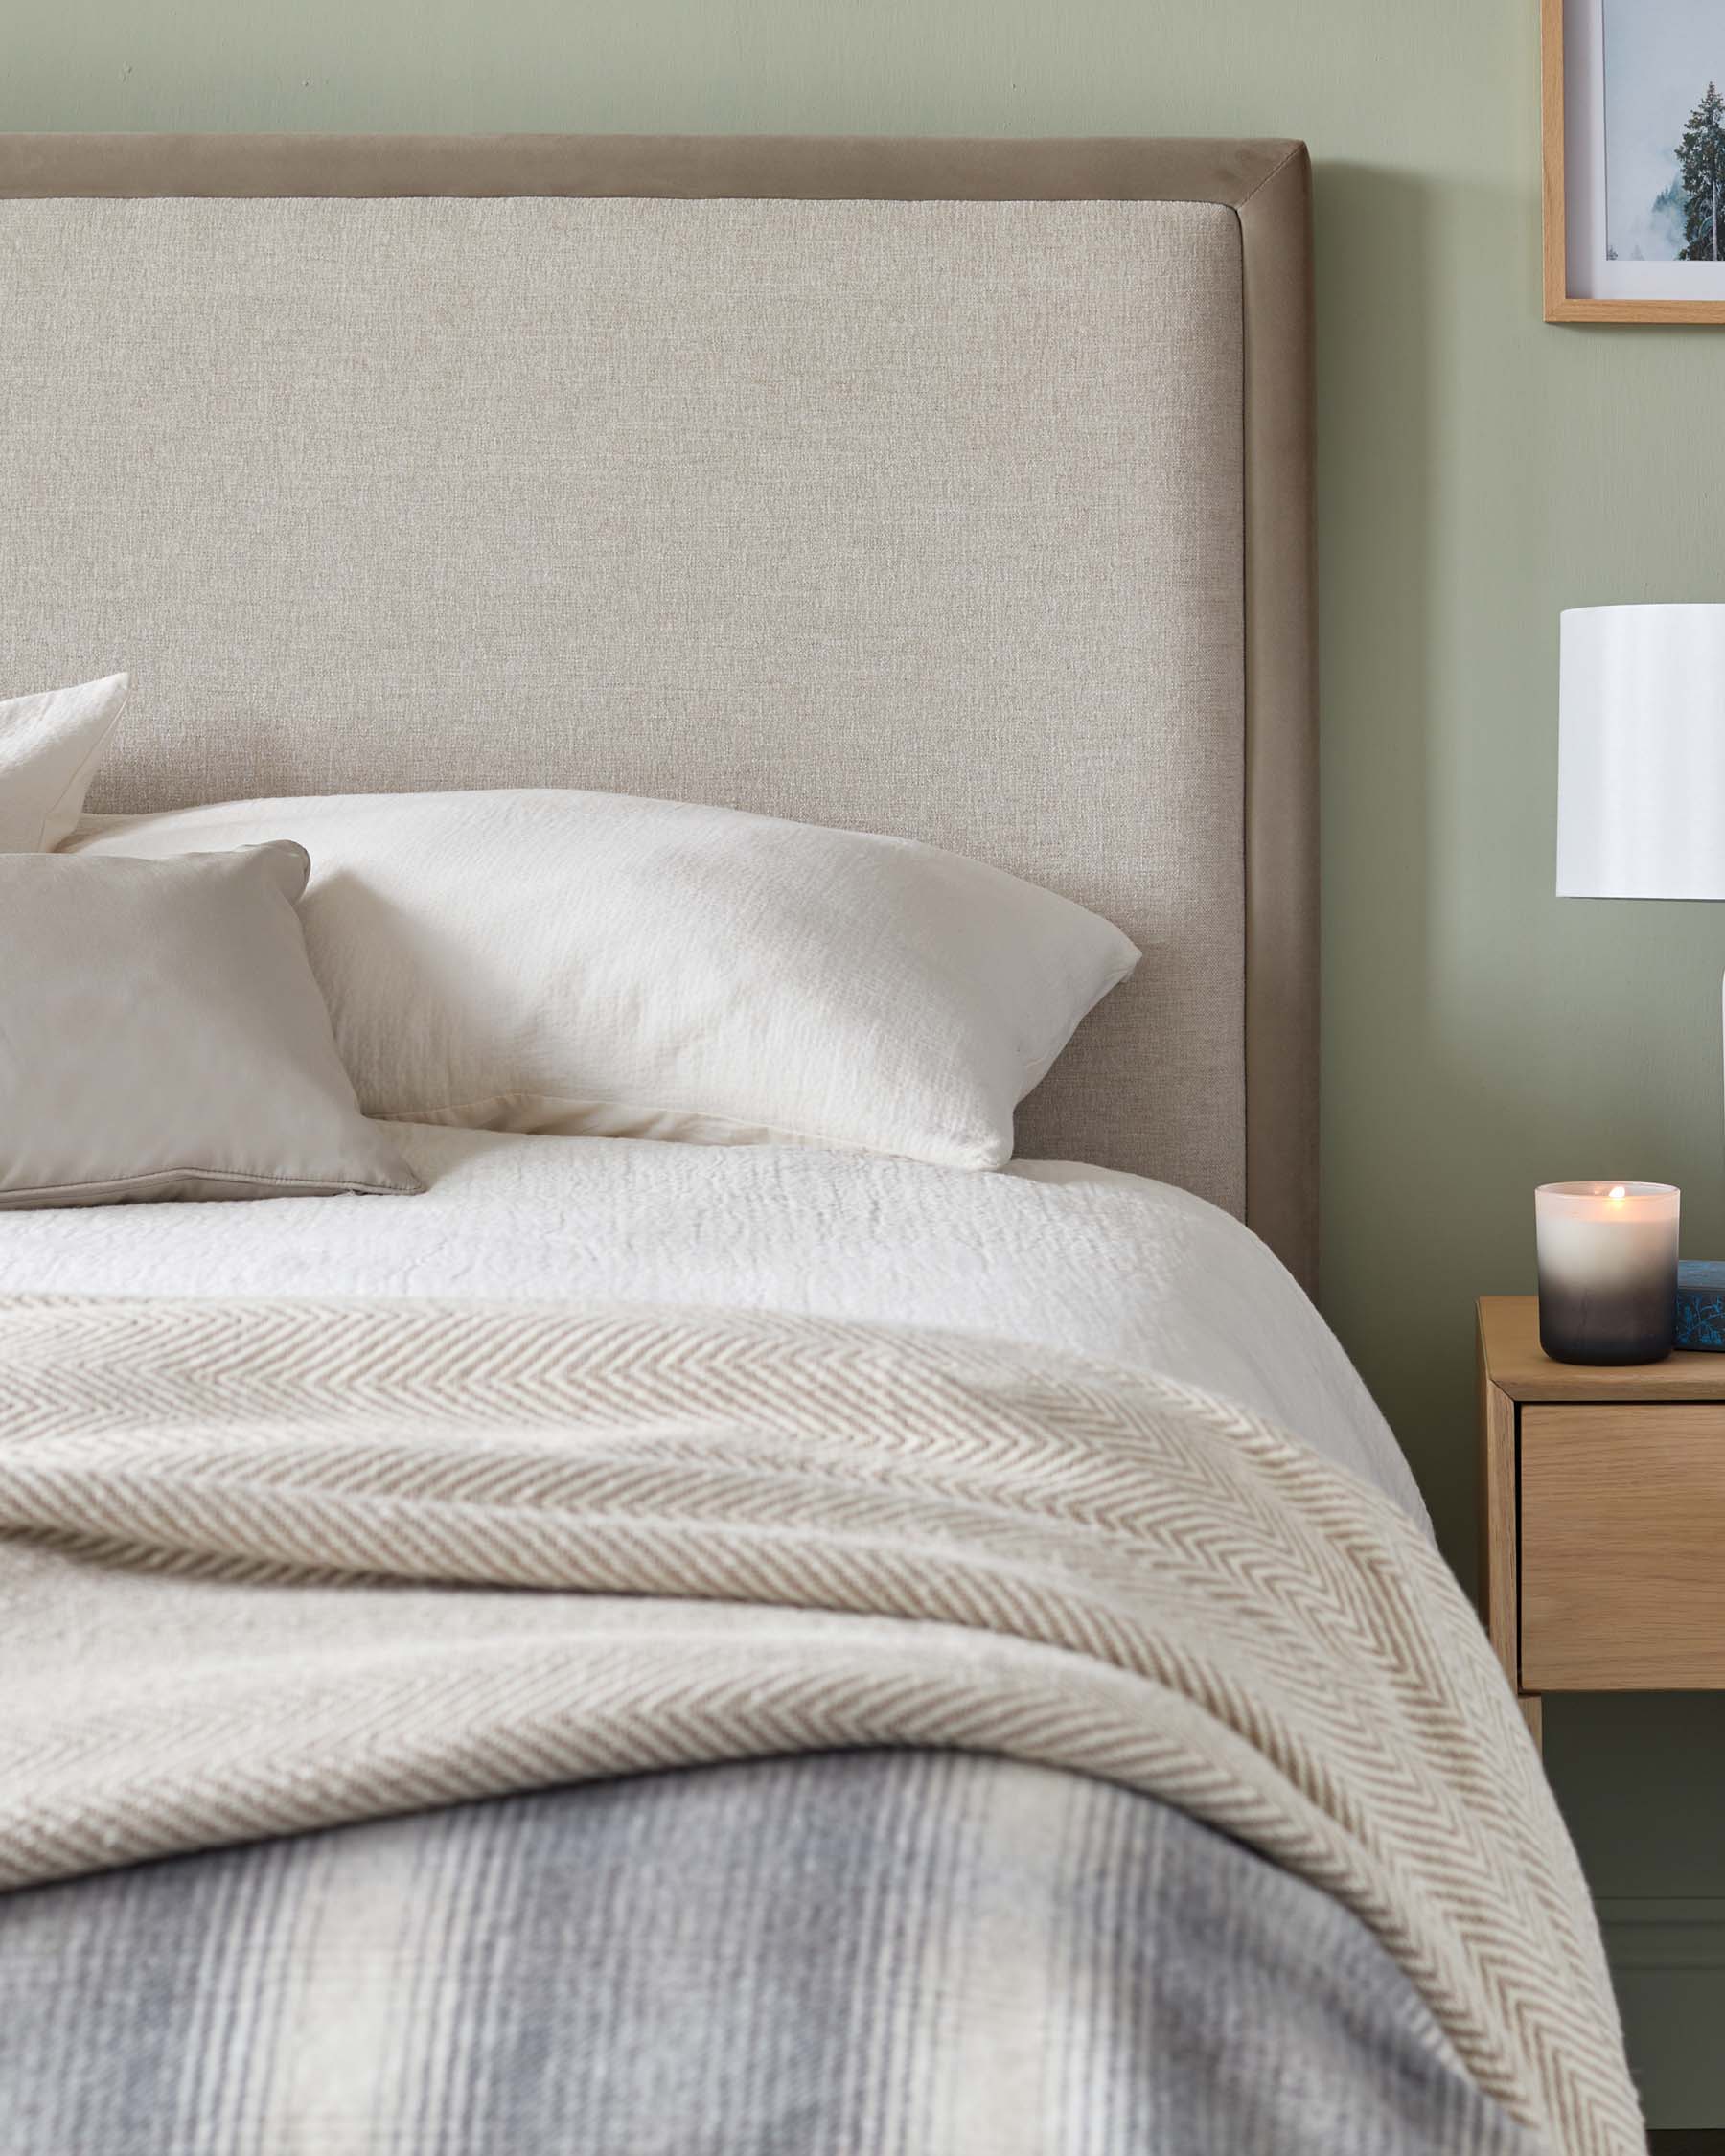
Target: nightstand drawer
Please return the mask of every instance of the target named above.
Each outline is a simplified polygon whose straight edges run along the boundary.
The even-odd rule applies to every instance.
[[[1717,1687],[1725,1685],[1725,1405],[1613,1404],[1522,1407],[1520,1439],[1521,1683],[1528,1691]]]

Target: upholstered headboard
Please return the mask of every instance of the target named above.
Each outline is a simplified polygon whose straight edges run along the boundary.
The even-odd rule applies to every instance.
[[[92,808],[131,812],[240,794],[560,784],[670,795],[922,837],[998,862],[1111,915],[1147,953],[1020,1112],[1019,1151],[1135,1169],[1187,1186],[1248,1219],[1309,1286],[1316,1268],[1317,942],[1308,167],[1296,142],[0,137],[0,695],[127,667],[138,686]]]

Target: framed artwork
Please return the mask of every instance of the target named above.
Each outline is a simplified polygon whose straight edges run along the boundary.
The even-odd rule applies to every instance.
[[[1554,322],[1725,323],[1725,0],[1542,0],[1542,82],[1545,319]]]

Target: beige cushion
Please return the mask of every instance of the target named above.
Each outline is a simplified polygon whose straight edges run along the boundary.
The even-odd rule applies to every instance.
[[[302,909],[311,966],[329,1005],[342,1059],[368,1114],[491,1129],[649,1137],[704,1143],[796,1143],[903,1156],[955,1168],[997,1168],[1012,1156],[1015,1104],[1047,1070],[1092,1005],[1131,972],[1139,953],[1118,928],[1069,900],[987,865],[926,845],[689,804],[574,791],[512,791],[240,802],[81,828],[76,858],[164,857],[293,838],[308,843],[318,869]]]
[[[161,862],[24,853],[0,856],[0,1207],[84,1204],[137,1199],[207,1199],[359,1191],[410,1192],[422,1187],[382,1134],[364,1120],[336,1054],[326,1010],[307,960],[296,906],[310,868],[299,845],[277,844]]]
[[[122,673],[70,688],[43,692],[0,701],[0,852],[50,851],[70,834],[79,817],[87,788],[130,690],[130,677]]]

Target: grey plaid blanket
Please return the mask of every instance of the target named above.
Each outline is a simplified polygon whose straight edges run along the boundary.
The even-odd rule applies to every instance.
[[[1531,2156],[1536,2141],[1472,2084],[1411,1984],[1364,1928],[1331,1899],[1168,1807],[1089,1778],[954,1754],[859,1752],[682,1771],[487,1802],[150,1865],[17,1893],[0,1904],[0,2145],[13,2156]]]
[[[1596,1927],[1552,1800],[1479,1626],[1424,1538],[1392,1505],[1255,1417],[1186,1387],[1003,1342],[794,1319],[464,1306],[17,1299],[0,1308],[0,1606],[8,1710],[0,1734],[0,1877],[23,1884],[168,1852],[649,1767],[883,1744],[957,1748],[1078,1771],[1167,1801],[1233,1835],[1346,1905],[1392,1957],[1481,2091],[1566,2152],[1642,2145]]]

